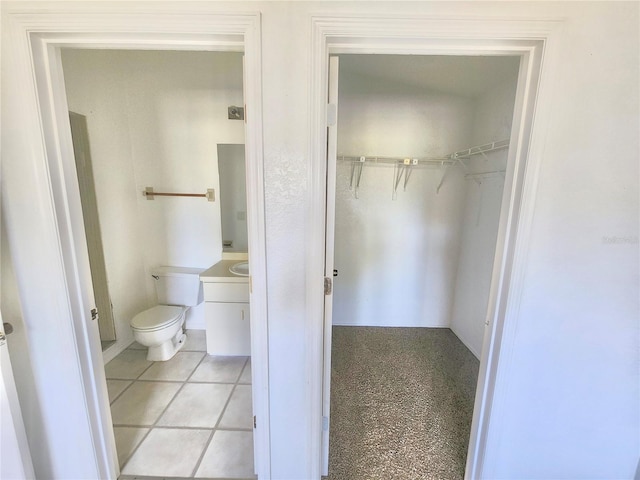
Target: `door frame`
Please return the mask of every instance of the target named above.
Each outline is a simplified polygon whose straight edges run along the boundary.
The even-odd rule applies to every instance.
[[[262,131],[261,18],[259,13],[212,13],[205,8],[142,4],[135,9],[115,3],[98,6],[75,3],[53,13],[43,13],[18,4],[4,15],[12,52],[10,82],[19,93],[7,110],[20,113],[15,123],[19,133],[3,130],[9,140],[3,167],[5,185],[3,196],[8,206],[7,221],[26,324],[30,325],[31,344],[52,352],[69,347],[68,369],[52,372],[44,359],[34,361],[34,376],[44,395],[61,382],[77,395],[73,399],[83,410],[75,415],[87,420],[81,428],[88,436],[82,440],[94,457],[83,468],[95,471],[95,478],[117,478],[119,471],[99,335],[89,313],[93,304],[85,234],[75,170],[60,52],[61,47],[117,49],[243,51],[245,56],[244,100],[250,107],[246,121],[246,144],[249,248],[252,262],[251,337],[254,412],[260,428],[255,429],[257,472],[261,478],[270,478],[270,457],[265,217]],[[54,476],[64,476],[66,456],[73,458],[64,439],[68,432],[51,424],[56,412],[49,412],[44,427],[48,436],[41,441],[50,448],[48,465]],[[52,332],[49,322],[53,317],[59,327]],[[43,237],[51,248],[42,248]]]
[[[311,98],[311,145],[309,175],[309,214],[307,252],[308,375],[311,381],[309,427],[312,434],[312,478],[320,477],[323,449],[323,366],[331,343],[324,343],[324,297],[327,163],[327,94],[329,75],[329,55],[345,53],[372,54],[469,55],[505,55],[520,56],[521,60],[496,249],[485,330],[466,467],[465,478],[483,478],[488,431],[503,421],[490,415],[505,385],[499,381],[499,369],[506,368],[514,345],[512,333],[517,326],[524,271],[535,203],[537,181],[553,96],[553,73],[556,69],[561,19],[524,20],[515,18],[444,17],[320,16],[312,17]]]

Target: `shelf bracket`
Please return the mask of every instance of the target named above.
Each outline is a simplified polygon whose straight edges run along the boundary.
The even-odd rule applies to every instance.
[[[358,160],[352,162],[351,171],[350,190],[354,191],[354,196],[357,200],[359,198],[358,193],[359,188],[362,175],[363,168],[366,158],[362,155]]]

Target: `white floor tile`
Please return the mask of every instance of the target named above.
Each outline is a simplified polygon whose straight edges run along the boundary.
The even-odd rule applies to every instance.
[[[139,378],[143,380],[186,381],[203,357],[205,353],[193,352],[178,352],[174,357],[169,360],[160,362],[156,362]]]
[[[198,367],[192,376],[189,380],[191,382],[208,382],[235,383],[239,377],[247,357],[231,356],[207,356]]]
[[[125,462],[137,446],[142,440],[149,430],[148,428],[126,427],[114,427],[114,432],[119,465],[122,467],[124,462]]]
[[[129,349],[144,350],[146,351],[148,347],[144,346],[140,344],[136,341],[135,340],[132,344],[127,347]]]
[[[210,444],[195,475],[196,478],[256,478],[254,474],[253,457],[253,439],[252,432],[228,431],[215,431]]]
[[[141,375],[152,363],[146,359],[147,350],[131,350],[127,349],[122,352],[112,360],[106,364],[105,369],[106,377],[109,379],[135,379]]]
[[[176,397],[167,410],[158,421],[158,426],[174,426],[191,427],[214,428],[234,386],[221,384],[186,384]]]
[[[239,382],[241,384],[252,384],[252,380],[251,359],[250,358],[240,377]]]
[[[107,379],[107,385],[109,400],[111,402],[113,402],[115,398],[127,388],[132,382],[128,380],[121,380]]]
[[[141,426],[146,426],[153,425],[182,385],[175,383],[136,382],[131,386],[111,405],[112,418],[114,425]]]
[[[191,351],[206,352],[206,330],[187,330],[186,332],[187,338],[186,342],[182,349],[184,351]]]
[[[165,477],[190,477],[193,472],[210,436],[210,430],[194,430],[154,428],[145,439],[124,467],[122,473],[126,475],[137,475]]]
[[[244,428],[251,429],[253,426],[252,399],[251,385],[237,385],[231,397],[218,427],[221,428]]]

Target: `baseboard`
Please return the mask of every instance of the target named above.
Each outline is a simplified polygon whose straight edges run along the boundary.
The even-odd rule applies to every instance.
[[[449,327],[454,334],[467,348],[479,361],[481,352],[474,351],[476,350],[472,347],[470,342],[462,335],[453,328],[453,326]]]
[[[102,352],[103,356],[103,360],[105,365],[110,361],[129,347],[133,342],[133,338],[130,338],[123,341],[118,341]]]
[[[392,323],[370,323],[364,324],[344,322],[334,321],[332,323],[333,326],[340,326],[363,327],[374,327],[397,328],[449,328],[449,324],[438,324],[440,323],[425,325],[404,324]]]

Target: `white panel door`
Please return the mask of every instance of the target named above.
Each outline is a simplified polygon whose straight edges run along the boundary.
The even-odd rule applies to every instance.
[[[329,288],[325,290],[324,321],[324,338],[323,393],[323,401],[322,466],[322,475],[328,475],[329,453],[330,405],[331,370],[332,313],[333,291],[334,251],[335,219],[335,195],[337,148],[338,87],[339,58],[337,56],[329,58],[329,79],[327,117],[327,160],[326,205],[325,250],[325,282],[329,282]]]
[[[14,380],[5,333],[0,313],[0,478],[18,480],[35,478],[32,462]]]

